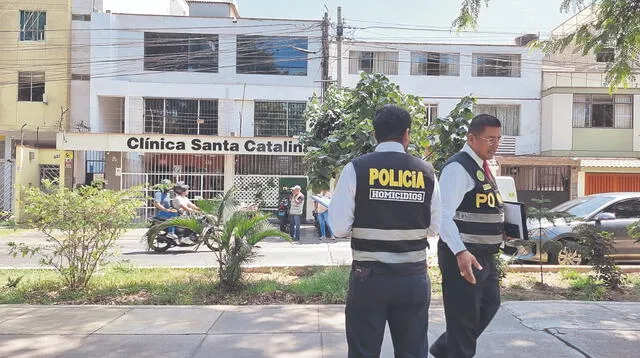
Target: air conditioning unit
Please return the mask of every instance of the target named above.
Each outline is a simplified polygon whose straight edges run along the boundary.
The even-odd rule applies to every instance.
[[[43,92],[42,101],[44,104],[48,104],[48,100],[47,95],[48,94],[44,93]]]

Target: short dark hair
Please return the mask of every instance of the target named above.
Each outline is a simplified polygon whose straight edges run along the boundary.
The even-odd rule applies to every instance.
[[[479,114],[474,117],[471,121],[469,128],[469,134],[473,134],[478,135],[484,132],[486,127],[494,127],[501,128],[501,123],[499,119],[491,115],[487,114]]]
[[[407,110],[401,107],[394,105],[386,105],[376,111],[373,122],[373,124],[376,139],[379,143],[389,141],[401,141],[404,132],[411,127],[411,116]]]

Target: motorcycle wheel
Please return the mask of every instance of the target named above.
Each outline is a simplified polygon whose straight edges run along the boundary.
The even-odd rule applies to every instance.
[[[153,239],[152,245],[151,245],[153,250],[158,253],[162,253],[166,251],[170,248],[171,245],[169,243],[166,238],[162,238],[165,240],[160,241],[158,235],[156,235]]]

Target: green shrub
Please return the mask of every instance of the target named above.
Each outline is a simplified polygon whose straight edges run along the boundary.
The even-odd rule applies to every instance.
[[[143,189],[138,187],[120,191],[105,190],[95,186],[84,186],[74,190],[61,186],[51,181],[43,181],[42,189],[38,187],[25,188],[25,217],[28,222],[45,235],[46,244],[42,245],[9,242],[10,252],[14,257],[19,254],[32,256],[38,253],[41,265],[54,267],[71,289],[84,289],[99,266],[105,264],[114,254],[112,248],[117,239],[136,215],[137,209],[143,205]]]

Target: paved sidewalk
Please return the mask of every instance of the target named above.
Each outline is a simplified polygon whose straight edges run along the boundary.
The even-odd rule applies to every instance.
[[[50,306],[0,305],[0,357],[231,357],[235,358],[276,357],[346,357],[343,305],[233,306]],[[477,357],[554,357],[624,357],[637,356],[640,345],[640,303],[596,303],[548,301],[544,302],[505,302],[497,316],[480,339]],[[436,303],[431,308],[429,337],[431,342],[444,330],[442,307]],[[392,347],[387,331],[381,357],[392,357]]]

